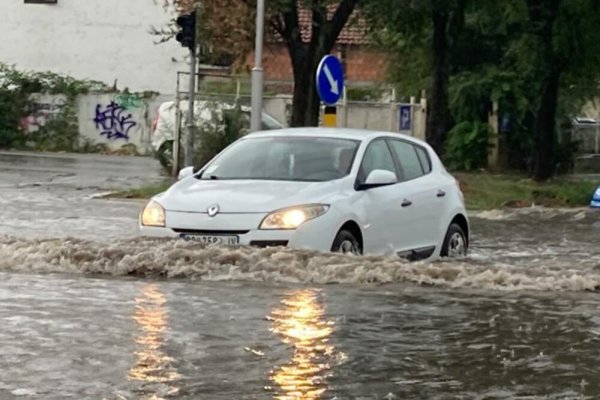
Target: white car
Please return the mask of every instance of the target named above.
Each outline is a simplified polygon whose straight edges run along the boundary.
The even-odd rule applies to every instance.
[[[276,246],[360,254],[398,255],[413,260],[465,255],[469,244],[469,224],[461,190],[457,182],[446,170],[434,151],[426,143],[405,135],[362,130],[315,128],[296,128],[249,134],[229,146],[196,173],[191,166],[182,170],[179,181],[167,190],[151,199],[140,214],[141,235],[178,237],[210,244]]]

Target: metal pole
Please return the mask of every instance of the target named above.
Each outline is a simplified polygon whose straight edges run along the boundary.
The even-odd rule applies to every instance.
[[[263,55],[265,0],[257,0],[256,32],[255,53],[255,64],[252,70],[252,83],[251,106],[251,131],[257,131],[261,130],[263,94],[263,74],[262,61]]]
[[[177,84],[176,89],[175,108],[176,112],[175,117],[175,135],[173,144],[172,157],[172,166],[171,177],[177,177],[180,170],[180,160],[181,138],[181,129],[180,94],[180,77],[181,73],[179,71],[177,74]]]
[[[186,126],[187,130],[186,144],[184,156],[185,160],[184,161],[186,167],[193,166],[193,152],[195,128],[194,113],[195,94],[196,62],[196,58],[195,45],[190,50],[190,67],[189,90],[188,111],[187,122]]]

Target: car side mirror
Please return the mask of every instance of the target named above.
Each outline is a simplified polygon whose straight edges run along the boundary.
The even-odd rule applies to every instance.
[[[191,167],[186,167],[180,170],[179,174],[178,175],[178,180],[182,180],[191,176],[194,174],[194,167],[190,166]]]
[[[394,184],[398,182],[397,178],[395,173],[386,170],[376,169],[371,172],[368,176],[364,184],[359,185],[359,190],[366,190],[372,188]]]

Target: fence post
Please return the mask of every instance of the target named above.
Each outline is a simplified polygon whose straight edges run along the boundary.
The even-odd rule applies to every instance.
[[[596,154],[600,153],[600,124],[596,123],[596,142],[594,148],[595,151],[593,152]]]
[[[342,102],[344,113],[343,111],[342,127],[347,129],[348,125],[348,119],[347,115],[348,115],[347,94],[347,88],[345,84],[343,88],[343,93]]]
[[[427,101],[426,97],[423,96],[420,100],[421,109],[420,118],[419,117],[420,124],[419,129],[415,134],[416,137],[424,141],[426,140],[427,115],[428,112],[427,107]]]
[[[391,132],[399,131],[399,125],[396,121],[396,117],[397,113],[398,105],[396,101],[397,94],[395,88],[392,88],[392,92],[390,100],[390,123],[389,127]]]
[[[498,108],[498,102],[493,102],[491,111],[488,115],[488,123],[491,129],[491,132],[489,140],[488,163],[488,167],[493,170],[498,168],[499,160],[499,140],[500,142],[499,133]]]
[[[410,134],[413,138],[415,135],[415,116],[416,104],[416,100],[415,96],[411,96],[409,100],[410,101],[411,111],[411,125]]]

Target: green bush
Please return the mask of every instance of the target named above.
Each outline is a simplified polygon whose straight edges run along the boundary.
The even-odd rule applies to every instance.
[[[446,143],[446,162],[450,169],[470,171],[486,167],[489,142],[489,138],[490,130],[488,125],[480,122],[465,121],[458,124],[449,132]]]
[[[22,148],[28,146],[41,150],[60,151],[74,151],[77,147],[78,128],[75,107],[75,100],[78,95],[93,90],[101,90],[106,89],[105,85],[97,81],[78,80],[68,76],[47,72],[25,72],[17,70],[14,66],[0,63],[0,148]],[[67,96],[67,102],[55,116],[46,124],[34,132],[22,132],[20,125],[21,120],[31,113],[32,105],[30,98],[33,93],[56,95],[61,94]]]
[[[247,133],[249,126],[249,122],[247,116],[242,112],[240,107],[236,106],[230,109],[222,109],[215,103],[208,106],[211,109],[212,119],[204,122],[197,129],[197,134],[194,143],[194,165],[200,167],[204,165],[229,145]]]

